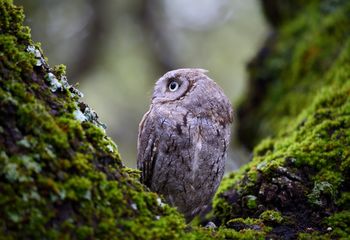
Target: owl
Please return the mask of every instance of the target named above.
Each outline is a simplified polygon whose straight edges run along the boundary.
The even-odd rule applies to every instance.
[[[150,190],[162,195],[169,204],[176,207],[185,217],[189,222],[209,204],[219,185],[224,173],[225,160],[230,139],[231,125],[233,118],[233,111],[229,100],[218,85],[206,75],[204,69],[179,69],[168,72],[156,82],[149,111],[144,116],[139,125],[139,130],[137,148],[137,165],[141,172],[141,182],[148,186]]]

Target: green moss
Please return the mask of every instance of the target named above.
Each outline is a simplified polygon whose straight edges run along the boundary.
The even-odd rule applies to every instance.
[[[319,240],[328,239],[347,239],[350,233],[350,211],[343,211],[336,213],[331,216],[326,218],[323,222],[324,227],[325,225],[326,231],[323,232],[303,233],[299,235],[299,239],[321,239]]]
[[[249,226],[257,225],[258,226],[263,226],[263,222],[259,219],[251,218],[244,218],[246,219],[240,218],[237,218],[229,220],[226,224],[228,225],[237,224],[237,223],[239,224],[243,224]]]
[[[335,191],[334,186],[333,186],[328,182],[316,182],[313,188],[311,193],[308,196],[309,201],[313,204],[320,205],[318,206],[323,206],[324,204],[324,203],[321,199],[321,195],[327,195],[333,199],[335,198]]]
[[[184,219],[176,210],[160,202],[156,194],[147,191],[138,181],[138,174],[123,167],[117,147],[105,133],[91,109],[87,112],[87,106],[79,101],[79,92],[66,82],[64,66],[60,65],[51,70],[38,45],[32,42],[28,29],[22,25],[23,17],[22,9],[14,6],[11,1],[5,0],[0,2],[0,56],[1,60],[0,69],[1,76],[0,81],[0,123],[1,127],[0,138],[0,187],[1,191],[0,202],[1,211],[0,223],[3,238],[12,239],[22,238],[77,239],[95,238],[100,239],[182,239],[186,237],[196,239],[211,235],[205,229],[186,233]],[[79,110],[85,116],[81,123],[75,118],[74,111]]]
[[[350,209],[350,192],[342,192],[340,198],[336,201],[337,205],[338,205],[344,209]]]
[[[347,238],[350,234],[350,211],[346,210],[348,211],[343,211],[336,213],[325,220],[325,224],[327,224],[327,226],[331,228],[331,233],[329,234],[331,238]]]
[[[85,226],[81,226],[76,229],[77,233],[77,238],[80,239],[85,239],[93,237],[93,228],[91,227]]]
[[[251,78],[251,92],[246,102],[242,104],[241,109],[249,108],[245,115],[240,116],[241,124],[238,131],[245,143],[251,147],[265,137],[277,136],[280,130],[290,128],[290,122],[311,102],[320,87],[335,82],[341,83],[339,77],[333,77],[331,72],[334,70],[339,74],[349,75],[348,70],[340,71],[346,66],[338,63],[349,58],[349,32],[348,32],[350,5],[349,1],[339,1],[343,4],[334,4],[332,11],[321,11],[320,5],[328,1],[318,1],[307,4],[303,3],[303,10],[294,18],[280,26],[276,39],[271,46],[266,46],[270,53],[264,54],[267,58],[257,60],[262,65],[252,65],[250,70]],[[255,98],[255,103],[249,102]],[[256,97],[261,98],[256,102]]]
[[[224,180],[224,187],[220,188],[216,196],[214,208],[214,214],[221,219],[227,219],[241,215],[246,216],[253,216],[259,212],[244,204],[249,196],[255,196],[260,209],[276,209],[283,214],[288,213],[292,225],[299,221],[302,215],[303,223],[299,223],[316,231],[321,230],[317,223],[322,217],[318,221],[314,217],[313,212],[319,212],[320,216],[324,215],[326,211],[335,212],[339,210],[334,205],[348,206],[346,194],[340,195],[348,186],[346,182],[348,178],[349,167],[343,163],[348,161],[350,156],[346,146],[350,146],[350,117],[349,113],[350,109],[350,83],[344,79],[343,84],[326,87],[315,97],[314,101],[293,123],[294,128],[286,129],[279,138],[269,139],[267,145],[264,141],[255,153],[252,162],[245,166],[243,170]],[[251,177],[253,171],[257,177]],[[259,149],[266,149],[266,145],[269,151]],[[299,125],[301,120],[303,124]]]
[[[232,238],[243,239],[250,239],[254,238],[254,239],[258,238],[259,239],[266,235],[271,229],[270,227],[264,225],[264,224],[260,219],[252,218],[235,218],[230,220],[225,224],[228,227],[223,227],[218,231],[220,236],[220,232],[223,232],[225,237],[227,238],[234,237]],[[227,228],[232,230],[228,232]]]
[[[320,233],[316,231],[315,232],[309,233],[302,233],[298,234],[298,239],[303,240],[329,240],[330,238],[330,236],[325,234]]]
[[[246,201],[247,199],[246,206],[250,209],[255,209],[257,206],[257,201],[256,203],[257,197],[253,195],[249,195],[247,196],[246,197]]]
[[[274,143],[272,139],[271,138],[267,138],[262,141],[261,142],[254,150],[254,155],[257,156],[264,156],[270,153],[274,150]]]
[[[267,210],[260,214],[259,218],[263,220],[263,221],[277,223],[282,223],[283,219],[283,217],[279,211],[269,210]]]
[[[63,76],[66,76],[66,66],[62,64],[61,64],[54,66],[54,69],[53,70],[55,74],[59,79]]]
[[[266,237],[279,238],[291,236],[303,239],[328,239],[323,237],[343,236],[348,230],[342,222],[347,224],[346,213],[349,209],[349,196],[350,142],[350,46],[349,23],[350,3],[342,0],[342,4],[335,4],[333,10],[321,11],[320,5],[324,4],[316,1],[304,7],[301,13],[285,22],[278,28],[275,41],[265,49],[268,53],[261,62],[253,62],[251,70],[253,88],[259,86],[248,95],[247,105],[242,107],[247,115],[241,116],[239,130],[249,138],[241,135],[242,139],[252,146],[262,138],[267,137],[254,148],[252,161],[233,174],[225,178],[214,199],[214,215],[224,223],[238,217],[259,217],[265,220],[263,224],[270,224],[272,229]],[[330,213],[336,220],[337,231],[327,230],[330,225],[318,223],[326,220]],[[249,196],[255,196],[253,207],[247,204]],[[259,101],[253,91],[259,95]],[[269,221],[269,217],[278,220]]]
[[[231,229],[223,228],[220,228],[216,237],[218,239],[234,239],[247,240],[254,239],[261,240],[265,239],[265,233],[250,229],[246,229],[238,232]]]

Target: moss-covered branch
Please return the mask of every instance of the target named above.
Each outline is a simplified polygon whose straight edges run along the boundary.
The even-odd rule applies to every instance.
[[[212,217],[220,226],[215,230],[186,225],[184,219],[176,210],[161,202],[159,196],[148,191],[138,182],[138,172],[123,166],[115,144],[106,135],[96,113],[80,100],[82,94],[67,82],[63,66],[50,67],[38,45],[32,41],[28,28],[23,26],[23,12],[9,0],[0,0],[0,224],[1,238],[14,239],[201,239],[263,239],[267,236],[279,238],[336,238],[350,235],[350,213],[350,41],[349,23],[350,7],[349,1],[312,1],[308,4],[298,3],[300,11],[294,11],[284,18],[285,7],[277,6],[280,21],[274,38],[251,65],[252,86],[261,86],[262,89],[252,88],[240,112],[242,133],[247,133],[243,139],[252,146],[261,139],[265,138],[254,150],[252,162],[225,178],[215,199]]]
[[[346,237],[350,234],[350,156],[350,3],[346,1],[313,1],[304,5],[303,10],[293,18],[285,21],[277,30],[274,38],[258,56],[251,65],[251,86],[250,95],[240,109],[241,135],[246,144],[254,146],[259,139],[266,138],[255,147],[252,162],[225,179],[215,200],[214,213],[224,224],[235,229],[260,229],[267,232],[267,236],[279,238],[324,239]]]

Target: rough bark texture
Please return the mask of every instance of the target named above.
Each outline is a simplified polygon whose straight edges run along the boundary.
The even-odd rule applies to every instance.
[[[246,144],[251,146],[265,138],[255,149],[252,162],[225,178],[214,201],[213,218],[220,227],[215,230],[186,226],[183,217],[174,209],[162,203],[157,195],[148,191],[138,181],[139,173],[123,166],[114,143],[106,135],[93,110],[79,100],[80,93],[66,82],[63,65],[50,68],[38,45],[32,42],[28,28],[23,26],[23,12],[9,0],[0,0],[0,224],[1,238],[8,239],[213,239],[246,239],[272,237],[281,238],[322,239],[346,237],[350,234],[350,111],[350,2],[345,0],[331,1],[313,1],[300,5],[299,11],[294,11],[284,17],[286,9],[280,5],[274,9],[278,12],[276,33],[250,66],[251,78],[250,93],[239,112],[241,135]],[[290,5],[294,1],[283,1]]]

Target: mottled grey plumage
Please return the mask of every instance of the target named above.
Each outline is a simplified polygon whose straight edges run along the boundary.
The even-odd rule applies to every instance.
[[[230,102],[221,89],[216,83],[204,74],[205,70],[199,69],[178,69],[167,73],[157,81],[154,91],[150,108],[143,118],[139,126],[138,147],[138,167],[142,172],[140,180],[153,191],[163,195],[168,203],[177,207],[179,211],[183,213],[188,221],[189,221],[209,204],[218,187],[224,173],[224,164],[230,137],[230,126],[232,122],[232,108]]]

